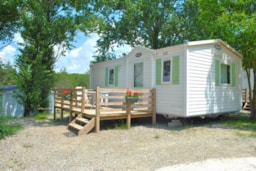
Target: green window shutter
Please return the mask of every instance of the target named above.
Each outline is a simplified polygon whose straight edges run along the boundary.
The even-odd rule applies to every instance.
[[[179,84],[180,66],[180,57],[178,56],[174,56],[173,58],[172,73],[172,83],[175,84]]]
[[[115,76],[114,81],[115,86],[118,86],[118,66],[116,66],[114,72]]]
[[[235,63],[232,63],[231,67],[232,79],[232,86],[236,86],[236,67]]]
[[[108,76],[109,75],[108,72],[109,72],[107,67],[105,70],[105,86],[108,86],[108,79],[109,81]]]
[[[157,59],[156,62],[156,76],[155,74],[156,78],[156,85],[160,85],[161,83],[161,71],[162,63],[162,59]]]
[[[215,60],[215,85],[218,86],[220,85],[220,61],[219,60]]]

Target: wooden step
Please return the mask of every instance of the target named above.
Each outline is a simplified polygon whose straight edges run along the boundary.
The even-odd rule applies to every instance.
[[[91,119],[83,128],[83,129],[78,131],[78,135],[80,136],[81,135],[88,134],[95,126],[95,117],[91,118]]]
[[[76,117],[76,121],[78,121],[85,124],[89,123],[89,120],[85,118],[81,117],[77,118]]]
[[[84,127],[78,124],[74,123],[70,123],[69,126],[70,127],[79,131],[80,129],[81,131]]]

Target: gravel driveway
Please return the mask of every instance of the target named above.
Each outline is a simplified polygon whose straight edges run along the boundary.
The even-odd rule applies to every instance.
[[[227,128],[216,123],[210,123],[208,122],[190,127],[185,127],[178,129],[168,128],[167,122],[161,121],[153,128],[150,124],[150,122],[138,124],[132,124],[132,128],[128,130],[107,129],[103,130],[99,133],[91,133],[87,135],[78,137],[68,131],[66,125],[68,123],[60,122],[49,122],[39,123],[31,119],[20,119],[26,128],[19,132],[18,134],[0,141],[0,170],[89,170],[150,170],[167,170],[171,165],[175,168],[177,164],[183,164],[183,166],[192,162],[213,161],[217,159],[239,160],[235,158],[256,157],[256,138],[250,137],[248,131],[235,129]],[[236,167],[237,162],[232,164]],[[198,168],[200,165],[195,164]],[[248,158],[254,160],[254,158]]]

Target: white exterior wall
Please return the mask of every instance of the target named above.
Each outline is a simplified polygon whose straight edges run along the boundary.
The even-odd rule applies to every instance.
[[[90,70],[90,88],[94,89],[98,86],[100,87],[117,88],[121,88],[126,87],[126,76],[125,78],[126,72],[126,66],[125,62],[126,58],[120,58],[120,59],[104,62],[93,64],[91,65]],[[118,84],[116,87],[114,84],[112,85],[105,86],[105,70],[106,68],[110,69],[113,68],[113,69],[117,66],[118,68]]]
[[[175,56],[179,56],[179,65],[180,63],[179,70],[179,84],[165,83],[160,84],[162,85],[156,85],[156,110],[157,114],[161,114],[166,116],[169,117],[183,117],[185,113],[186,110],[185,105],[185,92],[186,94],[185,87],[185,74],[186,70],[185,61],[184,47],[183,45],[181,46],[176,46],[162,49],[158,50],[156,59],[161,58],[162,59],[171,58]],[[154,62],[154,66],[157,65],[155,64],[156,60]],[[155,67],[153,73],[155,73]]]
[[[91,65],[91,88],[95,88],[98,86],[105,87],[105,69],[118,67],[118,86],[112,85],[106,86],[110,88],[134,88],[134,64],[137,63],[143,62],[143,88],[156,88],[156,113],[171,117],[186,117],[240,111],[242,102],[241,98],[242,80],[242,63],[241,56],[226,45],[223,41],[217,40],[208,40],[188,43],[181,45],[164,48],[156,50],[152,50],[141,47],[137,47],[125,57],[115,60],[95,64]],[[156,86],[156,60],[160,58],[162,61],[167,58],[173,59],[171,58],[175,56],[179,56],[179,84],[165,83]],[[229,64],[235,63],[236,67],[236,86],[234,87],[230,84],[221,84],[218,86],[215,85],[215,56],[217,56],[221,62],[226,62]],[[221,49],[217,49],[213,46],[218,43],[221,47]],[[140,57],[135,57],[138,52],[142,54]]]
[[[232,52],[228,50],[223,46],[221,50],[215,50],[213,44],[208,44],[210,45],[190,47],[187,52],[188,56],[187,59],[188,65],[187,88],[188,93],[187,98],[187,116],[205,115],[209,114],[231,112],[239,111],[241,108],[241,64],[241,60],[237,55]],[[221,84],[218,86],[215,85],[215,60],[216,56],[222,62],[229,64],[235,63],[236,67],[236,86],[233,87],[231,84]]]
[[[132,55],[127,58],[127,65],[128,69],[127,76],[128,79],[127,88],[134,88],[134,64],[143,62],[143,87],[141,88],[154,88],[154,85],[152,84],[152,80],[154,73],[152,72],[153,70],[152,65],[154,57],[153,55],[155,54],[151,53],[147,53],[143,52],[141,57],[138,58],[134,56],[136,55],[130,54]]]

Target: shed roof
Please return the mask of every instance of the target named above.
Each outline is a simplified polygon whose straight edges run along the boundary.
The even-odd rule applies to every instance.
[[[3,85],[1,86],[0,87],[0,91],[4,91],[4,92],[16,90],[17,88],[17,86],[15,85]]]

